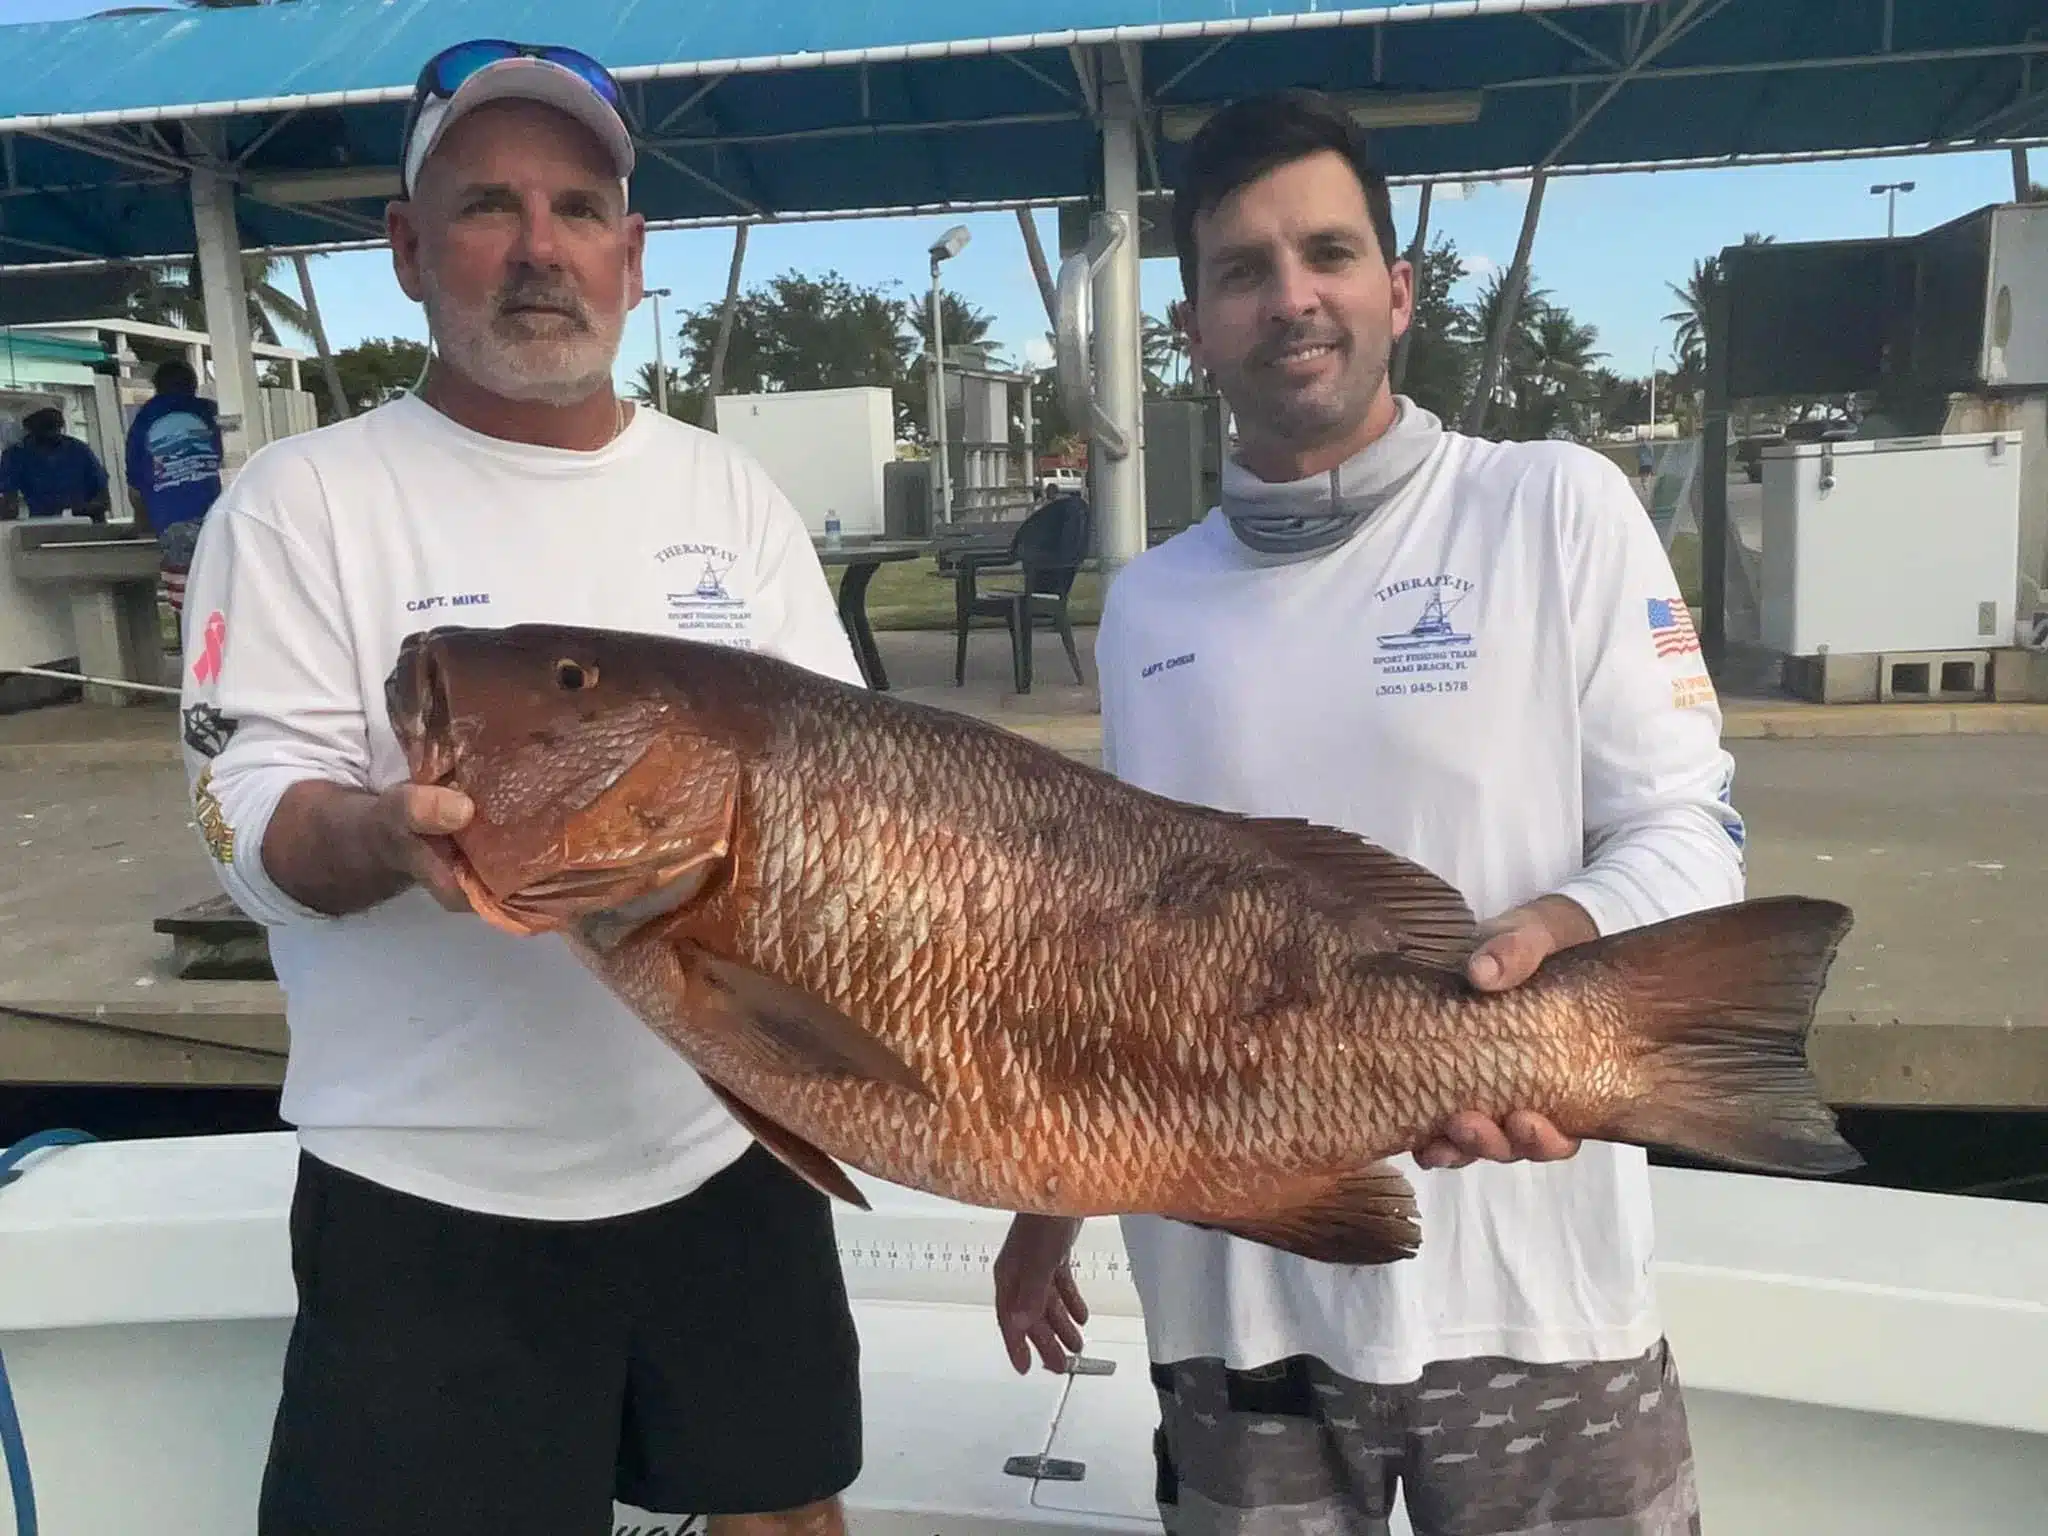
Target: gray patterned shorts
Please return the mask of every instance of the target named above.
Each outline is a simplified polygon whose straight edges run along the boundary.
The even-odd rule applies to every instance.
[[[1684,1403],[1667,1344],[1661,1342],[1637,1360],[1549,1365],[1485,1357],[1433,1364],[1415,1382],[1387,1387],[1350,1380],[1303,1356],[1247,1371],[1229,1371],[1213,1358],[1152,1367],[1163,1415],[1155,1440],[1160,1511],[1169,1536],[1387,1536],[1398,1488],[1416,1536],[1699,1536],[1701,1526]]]

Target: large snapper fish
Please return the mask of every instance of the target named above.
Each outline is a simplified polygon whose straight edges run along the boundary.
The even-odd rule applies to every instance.
[[[558,933],[628,1007],[678,1050],[759,1140],[821,1191],[865,1205],[843,1167],[973,1205],[1066,1216],[1157,1213],[1332,1263],[1380,1263],[1412,1255],[1420,1239],[1410,1185],[1384,1158],[1421,1145],[1457,1110],[1543,1112],[1567,1134],[1666,1147],[1744,1168],[1823,1175],[1858,1165],[1809,1075],[1804,1039],[1850,914],[1840,904],[1795,897],[1754,900],[1620,934],[1560,953],[1512,993],[1480,994],[1461,974],[1476,928],[1461,895],[1428,871],[1356,836],[1302,822],[1242,817],[1161,798],[974,718],[845,685],[761,654],[674,638],[531,624],[502,630],[439,628],[405,640],[386,698],[415,781],[460,789],[477,809],[453,842],[459,878],[481,918],[518,934]]]

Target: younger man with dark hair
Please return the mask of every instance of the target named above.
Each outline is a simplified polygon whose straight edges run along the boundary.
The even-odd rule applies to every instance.
[[[1457,435],[1388,385],[1388,357],[1411,318],[1413,275],[1397,247],[1387,190],[1349,116],[1324,97],[1296,91],[1238,103],[1216,114],[1193,142],[1173,211],[1191,350],[1232,406],[1241,438],[1213,515],[1134,561],[1109,592],[1097,646],[1106,764],[1125,780],[1193,803],[1344,827],[1426,866],[1458,887],[1487,927],[1467,973],[1479,988],[1518,986],[1552,953],[1597,936],[1741,898],[1744,872],[1718,710],[1667,559],[1624,474],[1603,457],[1573,444],[1495,443]],[[1686,1418],[1651,1287],[1648,1161],[1638,1147],[1569,1141],[1541,1117],[1518,1112],[1501,1125],[1467,1113],[1399,1165],[1415,1188],[1424,1240],[1416,1258],[1378,1267],[1331,1266],[1158,1217],[1123,1220],[1163,1414],[1155,1442],[1162,1514],[1173,1536],[1387,1532],[1398,1485],[1418,1536],[1698,1531]],[[1064,1262],[1076,1225],[1027,1215],[1015,1221],[995,1274],[1000,1325],[1020,1371],[1034,1348],[1056,1369],[1086,1317]]]

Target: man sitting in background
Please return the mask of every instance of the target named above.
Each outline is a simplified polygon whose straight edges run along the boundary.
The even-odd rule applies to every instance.
[[[102,522],[109,508],[108,481],[104,468],[89,446],[66,432],[62,412],[52,407],[38,410],[23,418],[24,438],[0,453],[0,521],[17,519],[25,502],[29,518],[56,517],[69,511]]]

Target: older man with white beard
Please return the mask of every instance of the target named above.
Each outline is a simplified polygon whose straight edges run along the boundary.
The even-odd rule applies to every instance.
[[[609,1532],[615,1496],[650,1511],[709,1514],[714,1536],[839,1531],[839,1495],[860,1464],[857,1350],[826,1201],[760,1149],[676,1054],[615,1002],[558,941],[510,939],[472,915],[447,874],[443,838],[473,813],[456,792],[410,785],[383,703],[383,681],[407,632],[442,624],[574,623],[701,637],[762,649],[853,683],[860,675],[802,521],[757,465],[719,438],[618,400],[610,376],[625,317],[642,297],[643,220],[626,207],[634,151],[607,71],[569,50],[480,41],[443,51],[422,70],[406,126],[403,197],[387,213],[400,286],[425,307],[434,353],[418,393],[256,453],[208,518],[188,583],[184,675],[186,759],[198,824],[226,891],[267,927],[292,1034],[282,1109],[301,1142],[290,1238],[299,1301],[259,1511],[262,1536]]]

